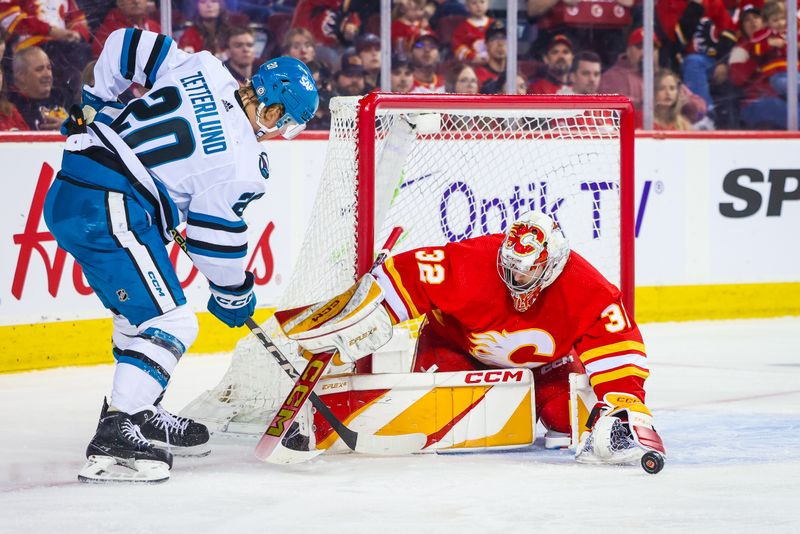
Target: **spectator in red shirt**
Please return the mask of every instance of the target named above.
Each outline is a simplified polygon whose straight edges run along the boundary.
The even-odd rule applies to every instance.
[[[756,4],[745,4],[741,9],[740,25],[742,29],[743,36],[731,52],[730,59],[730,79],[744,94],[741,111],[741,119],[744,126],[749,129],[787,129],[787,102],[770,83],[775,76],[771,76],[760,67],[757,59],[765,60],[772,47],[769,43],[770,28],[764,26],[764,21]],[[774,12],[773,26],[778,26],[781,16]],[[773,9],[778,12],[783,7],[771,8],[768,3],[763,10],[768,13]],[[761,58],[756,57],[756,48],[760,48]]]
[[[542,78],[536,80],[529,87],[528,92],[532,94],[555,94],[564,88],[569,86],[569,73],[572,66],[573,58],[573,48],[572,43],[569,38],[561,34],[557,34],[551,39],[546,52],[543,58],[547,68],[545,74]]]
[[[3,68],[0,68],[0,131],[12,131],[16,130],[23,131],[29,130],[28,126],[14,104],[9,101],[7,94],[7,89],[5,84]],[[0,58],[2,58],[5,52],[5,41],[0,40]]]
[[[133,27],[160,33],[161,29],[159,22],[149,17],[147,11],[147,0],[117,0],[116,4],[117,8],[111,10],[95,33],[95,38],[92,48],[94,56],[98,57],[108,36],[117,29]]]
[[[55,84],[71,93],[78,93],[80,89],[80,72],[91,57],[90,34],[85,15],[74,0],[15,0],[9,4],[0,0],[0,27],[5,27],[5,24],[14,25],[9,37],[15,52],[31,46],[40,46],[51,60]],[[11,11],[5,12],[2,4],[6,4]]]
[[[178,42],[178,47],[188,52],[193,53],[203,50],[209,51],[217,57],[221,57],[227,47],[228,37],[231,27],[228,21],[228,14],[224,0],[194,0],[194,16]]]
[[[246,86],[253,73],[253,66],[256,60],[255,49],[255,36],[252,29],[244,27],[228,29],[227,49],[226,50],[228,59],[223,63],[237,81],[240,87]]]
[[[462,61],[469,61],[480,64],[488,62],[488,54],[486,48],[486,31],[494,20],[487,16],[488,8],[488,0],[466,0],[466,5],[469,15],[465,20],[454,29],[452,36],[452,50],[455,58]]]
[[[782,1],[768,3],[764,6],[763,17],[766,27],[754,32],[751,38],[750,49],[751,55],[756,63],[761,74],[768,79],[770,85],[780,96],[785,98],[787,94],[787,75],[786,6]]]
[[[396,2],[394,8],[392,26],[391,24],[392,46],[393,50],[397,53],[411,53],[411,49],[417,38],[422,34],[431,33],[431,29],[428,24],[425,11],[426,4],[426,0],[407,0],[404,2]]]
[[[315,43],[316,57],[330,66],[337,65],[341,47],[350,45],[357,36],[361,21],[357,11],[353,9],[353,2],[340,0],[298,0],[290,26],[292,28],[307,28],[313,36]]]
[[[395,93],[410,93],[414,86],[414,81],[413,70],[409,58],[404,55],[397,54],[392,58],[391,83],[391,91]]]
[[[637,113],[637,127],[642,127],[642,110],[644,90],[643,71],[643,50],[644,30],[640,27],[631,32],[628,38],[628,45],[625,53],[620,56],[616,63],[602,74],[598,92],[608,94],[620,94],[630,98]],[[700,120],[706,115],[706,105],[704,100],[690,91],[684,84],[680,84],[681,98],[683,104],[682,113],[694,123]],[[653,61],[656,68],[658,64],[660,42],[656,36]]]
[[[720,85],[727,79],[727,56],[736,42],[736,29],[723,1],[724,0],[659,0],[655,5],[657,21],[663,33],[667,50],[671,55],[670,59],[673,65],[680,65],[682,76],[687,87],[694,93],[702,97],[711,112],[714,104],[711,94],[711,84]]]
[[[419,35],[413,44],[411,57],[414,68],[414,87],[411,92],[414,93],[445,93],[444,79],[437,73],[440,66],[440,55],[438,38],[434,34],[430,34]]]
[[[482,92],[487,84],[498,78],[505,73],[507,57],[507,37],[505,24],[499,20],[495,20],[489,27],[486,32],[486,44],[488,61],[485,64],[476,66],[475,70]]]

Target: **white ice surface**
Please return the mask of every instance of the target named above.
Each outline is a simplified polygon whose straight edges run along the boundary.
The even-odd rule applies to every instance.
[[[800,318],[642,325],[652,370],[647,385],[649,403],[668,450],[667,467],[654,477],[637,468],[576,465],[567,451],[544,451],[538,443],[523,452],[377,458],[359,455],[323,456],[310,463],[286,468],[260,463],[252,456],[252,445],[222,443],[205,459],[176,459],[170,482],[156,486],[98,486],[78,484],[76,476],[111,378],[111,365],[0,375],[0,532],[82,533],[105,532],[325,532],[361,533],[428,532],[442,533],[525,532],[800,532]],[[176,411],[202,390],[213,386],[227,367],[227,355],[186,357],[177,368],[165,405]]]

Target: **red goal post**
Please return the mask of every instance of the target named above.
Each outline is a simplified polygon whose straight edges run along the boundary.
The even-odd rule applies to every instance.
[[[503,109],[568,110],[598,110],[603,117],[606,112],[618,115],[620,222],[620,280],[616,281],[623,292],[623,300],[629,314],[634,315],[634,289],[635,285],[634,242],[635,219],[634,214],[634,135],[635,125],[634,108],[629,98],[616,95],[473,95],[451,94],[402,94],[373,92],[360,100],[357,122],[358,179],[357,200],[357,261],[356,272],[358,277],[368,271],[374,257],[374,244],[377,238],[374,225],[375,197],[376,119],[380,110],[393,109],[448,111],[468,109],[477,112]],[[576,129],[588,130],[587,126],[575,125]],[[591,136],[592,132],[583,132]]]

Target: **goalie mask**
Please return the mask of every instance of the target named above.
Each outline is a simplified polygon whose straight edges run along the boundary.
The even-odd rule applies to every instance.
[[[497,267],[499,275],[510,291],[515,309],[520,312],[527,311],[544,288],[550,285],[561,274],[569,255],[569,245],[558,224],[544,213],[536,212],[522,217],[512,224],[498,252]]]

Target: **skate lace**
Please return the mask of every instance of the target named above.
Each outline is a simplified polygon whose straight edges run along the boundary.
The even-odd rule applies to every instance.
[[[135,425],[131,420],[127,419],[122,422],[121,429],[123,433],[126,437],[128,439],[138,446],[146,445],[150,445],[150,443],[142,434],[140,430],[139,426]]]
[[[154,425],[168,433],[173,432],[183,435],[191,421],[188,419],[179,417],[172,414],[159,405],[157,408],[157,413],[153,421]]]

